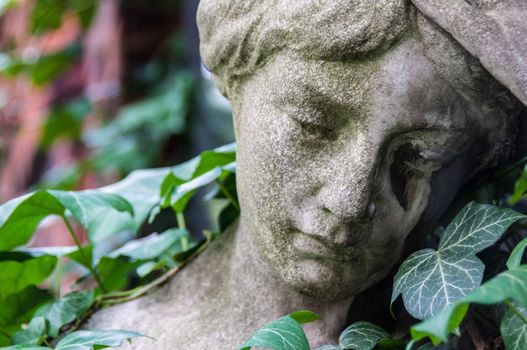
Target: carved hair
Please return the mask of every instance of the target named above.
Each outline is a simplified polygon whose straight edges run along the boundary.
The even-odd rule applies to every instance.
[[[201,54],[206,67],[216,75],[216,81],[224,94],[228,94],[229,87],[234,79],[249,75],[275,53],[284,49],[288,49],[307,57],[335,61],[340,61],[359,56],[378,49],[385,49],[401,36],[409,22],[408,1],[402,0],[201,0],[198,12],[198,25],[200,30]],[[330,41],[326,33],[333,33]]]

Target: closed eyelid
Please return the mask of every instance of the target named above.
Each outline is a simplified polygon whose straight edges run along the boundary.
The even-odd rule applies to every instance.
[[[275,105],[277,109],[289,117],[300,123],[310,125],[316,127],[324,127],[328,128],[332,126],[331,122],[324,113],[313,108],[289,104],[289,103]]]

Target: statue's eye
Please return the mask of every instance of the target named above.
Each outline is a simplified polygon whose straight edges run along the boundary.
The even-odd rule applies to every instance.
[[[311,139],[322,140],[332,140],[336,139],[336,130],[335,128],[320,124],[305,121],[293,118],[294,122],[298,125],[302,132],[305,136]]]

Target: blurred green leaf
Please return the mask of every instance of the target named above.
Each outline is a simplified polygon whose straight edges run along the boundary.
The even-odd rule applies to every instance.
[[[14,334],[12,338],[13,344],[34,345],[39,345],[46,336],[47,328],[46,320],[42,317],[34,317],[31,321],[24,329]]]
[[[128,283],[130,274],[134,274],[135,270],[140,264],[136,262],[131,262],[127,259],[122,257],[116,258],[102,257],[96,267],[103,284],[106,289],[106,292],[110,292],[124,289]]]
[[[412,316],[418,319],[426,319],[435,315],[442,310],[464,297],[480,285],[483,277],[484,265],[475,254],[495,243],[503,234],[511,224],[526,216],[511,210],[485,205],[481,205],[473,202],[464,207],[442,234],[438,250],[424,249],[412,254],[401,266],[395,277],[392,298],[392,303],[402,294],[405,307]]]
[[[37,0],[32,13],[31,24],[31,32],[34,34],[41,34],[53,29],[57,29],[61,26],[63,17],[67,11],[75,13],[78,17],[81,24],[85,27],[91,23],[95,10],[96,0]]]
[[[57,262],[57,258],[52,256],[42,256],[21,262],[15,261],[4,261],[0,262],[0,300],[5,299],[8,295],[22,291],[27,287],[39,284],[47,278],[53,271]]]
[[[123,180],[112,185],[101,188],[99,191],[106,193],[116,194],[126,199],[132,206],[134,210],[134,216],[131,221],[127,214],[119,213],[102,217],[100,216],[96,222],[98,226],[91,229],[90,237],[94,243],[101,241],[115,233],[123,231],[128,231],[136,233],[148,217],[153,208],[160,203],[161,199],[160,194],[160,189],[164,179],[171,173],[176,177],[184,181],[190,180],[201,163],[201,155],[171,168],[150,169],[134,171]],[[214,151],[220,153],[233,153],[235,148],[234,144],[215,149]],[[2,207],[0,207],[0,219],[2,214]],[[209,163],[209,167],[213,165]]]
[[[93,263],[93,246],[91,245],[87,245],[65,255],[69,258],[81,265],[89,269]],[[88,261],[85,261],[85,257],[86,257]],[[89,263],[90,265],[87,264]]]
[[[38,346],[28,345],[22,344],[24,345],[16,345],[0,348],[2,350],[52,350],[51,348],[47,347]]]
[[[161,234],[154,233],[147,237],[140,239],[128,242],[122,247],[109,254],[109,257],[125,256],[135,260],[149,260],[159,258],[168,250],[183,238],[190,238],[190,234],[187,230],[176,228],[165,231]]]
[[[39,289],[32,285],[19,292],[7,296],[4,300],[0,300],[0,327],[11,334],[19,330],[21,325],[30,321],[36,310],[44,304],[52,300],[51,294],[47,291]],[[0,346],[7,345],[9,343],[0,343]]]
[[[74,46],[61,51],[39,57],[35,63],[27,65],[27,69],[34,84],[38,86],[42,86],[50,82],[55,79],[69,68],[73,62],[74,59],[78,56],[80,51],[78,47]]]
[[[84,118],[91,110],[90,103],[84,99],[78,99],[61,106],[55,107],[48,116],[45,123],[40,142],[43,147],[47,149],[58,139],[63,138],[67,138],[76,140],[81,138],[82,130],[82,122]]]
[[[36,313],[36,317],[41,317],[49,322],[49,326],[48,335],[54,338],[58,336],[60,328],[65,325],[68,324],[82,316],[92,305],[94,301],[94,293],[91,289],[87,291],[67,293],[65,296],[41,309]]]
[[[141,101],[122,108],[118,115],[107,125],[101,128],[93,130],[85,134],[85,142],[94,148],[96,154],[92,160],[93,166],[97,169],[115,169],[127,173],[138,168],[143,168],[152,164],[155,158],[161,153],[161,149],[170,136],[183,132],[186,126],[186,118],[189,110],[190,96],[193,86],[193,78],[189,73],[183,72],[179,73],[169,77],[153,95]]]
[[[23,197],[22,201],[15,199],[16,207],[9,202],[0,207],[0,250],[9,250],[26,243],[30,239],[40,222],[49,215],[64,215],[66,208],[89,233],[96,227],[102,218],[116,214],[111,209],[133,215],[133,209],[128,202],[120,196],[90,190],[79,192],[49,191],[38,191],[28,196]]]
[[[141,333],[119,330],[81,330],[69,334],[57,343],[55,350],[81,350],[100,349],[104,347],[116,347],[121,345],[124,341],[143,336]]]

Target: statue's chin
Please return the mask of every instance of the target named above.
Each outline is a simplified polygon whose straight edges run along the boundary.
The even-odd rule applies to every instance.
[[[359,287],[363,285],[362,283],[354,283],[359,276],[357,275],[364,273],[351,268],[342,266],[342,262],[335,261],[331,261],[324,259],[305,259],[295,259],[289,262],[288,267],[279,272],[284,281],[293,289],[298,292],[322,301],[331,301],[344,299],[352,297],[360,292]]]

